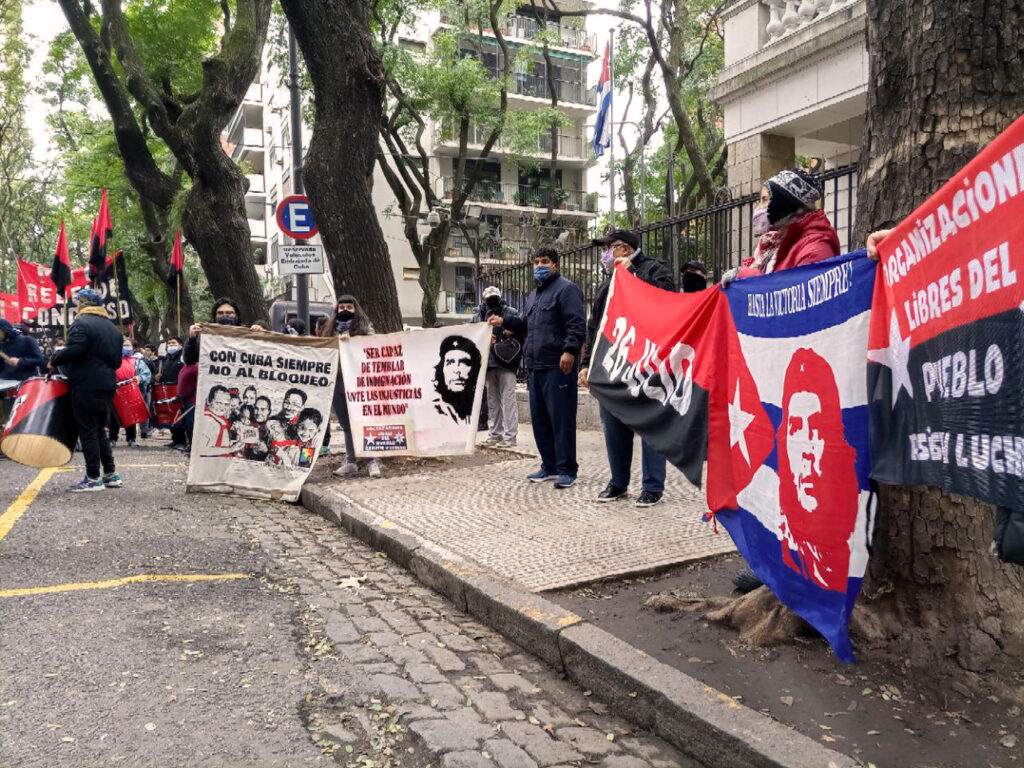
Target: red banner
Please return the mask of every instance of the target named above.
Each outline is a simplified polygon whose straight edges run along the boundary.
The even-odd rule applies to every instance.
[[[18,298],[16,294],[0,293],[0,317],[5,319],[12,323],[16,323],[21,321],[18,303]]]
[[[17,263],[18,275],[18,293],[17,297],[21,321],[35,320],[41,310],[48,310],[63,302],[50,277],[51,268],[19,259]],[[85,268],[73,270],[71,274],[72,279],[68,291],[70,296],[79,288],[89,284]]]

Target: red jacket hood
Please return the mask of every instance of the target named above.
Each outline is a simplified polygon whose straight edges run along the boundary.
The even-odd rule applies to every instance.
[[[812,211],[793,222],[787,229],[780,244],[774,272],[834,257],[840,253],[840,244],[836,230],[822,211]]]

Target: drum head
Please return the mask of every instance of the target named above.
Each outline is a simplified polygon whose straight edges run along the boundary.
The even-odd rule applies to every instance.
[[[44,435],[28,434],[16,434],[5,437],[0,445],[0,452],[16,462],[30,467],[41,468],[62,466],[70,462],[73,452],[59,440]]]

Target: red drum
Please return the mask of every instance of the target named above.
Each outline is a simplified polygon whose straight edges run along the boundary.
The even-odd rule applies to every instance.
[[[157,427],[170,427],[175,425],[179,419],[182,408],[182,403],[176,399],[166,399],[164,400],[157,400],[154,405],[154,412]]]
[[[21,383],[10,410],[10,415],[0,440],[0,451],[16,462],[37,468],[60,466],[70,461],[77,438],[77,432],[70,401],[70,390],[65,378],[61,376],[30,378]]]
[[[157,402],[174,399],[177,395],[177,384],[153,384],[153,398],[155,402]]]
[[[140,388],[133,378],[125,381],[118,382],[113,400],[113,405],[119,421],[122,427],[129,427],[146,421],[150,415]]]

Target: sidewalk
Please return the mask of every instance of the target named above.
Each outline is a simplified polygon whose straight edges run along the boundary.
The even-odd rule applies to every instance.
[[[485,567],[535,593],[628,574],[646,572],[735,550],[726,532],[717,533],[701,518],[706,510],[703,491],[690,485],[679,471],[669,465],[664,502],[651,508],[635,508],[633,501],[640,490],[640,452],[637,440],[630,498],[610,503],[598,503],[594,500],[609,479],[602,434],[591,430],[578,433],[579,480],[572,489],[555,490],[552,483],[529,483],[524,476],[540,467],[529,423],[521,425],[517,449],[478,447],[478,451],[501,454],[507,461],[422,474],[394,475],[396,465],[384,463],[384,478],[377,481],[331,482],[331,491],[443,548]],[[480,444],[488,435],[480,432]]]

